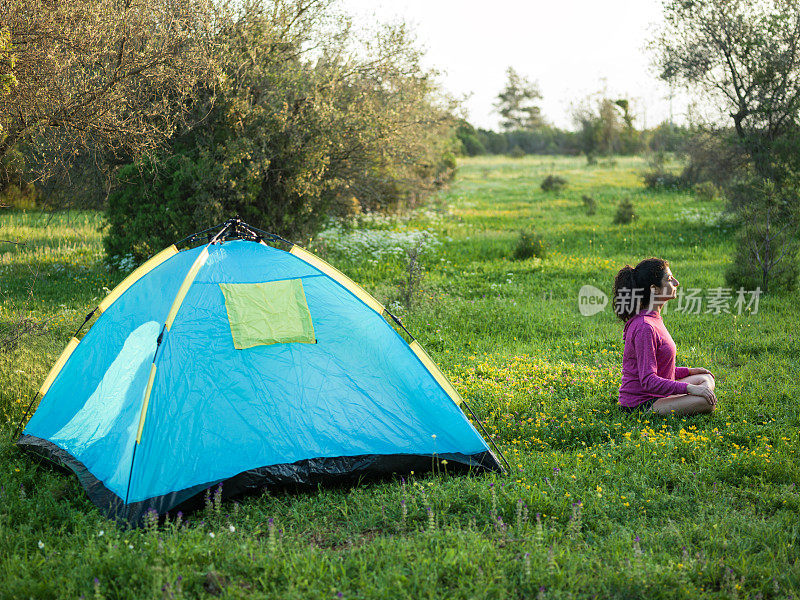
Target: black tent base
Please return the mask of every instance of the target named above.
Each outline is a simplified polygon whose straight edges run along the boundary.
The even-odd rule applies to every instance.
[[[458,453],[430,455],[406,454],[381,455],[375,454],[329,458],[325,457],[307,459],[291,463],[266,466],[245,471],[227,479],[209,482],[153,498],[128,504],[94,477],[85,466],[66,451],[49,441],[31,435],[22,435],[17,445],[75,473],[89,498],[108,518],[134,526],[141,526],[147,513],[153,511],[161,517],[166,514],[188,513],[204,506],[206,490],[222,487],[220,496],[224,499],[270,490],[310,491],[322,486],[352,486],[362,481],[387,479],[395,475],[429,472],[433,469],[444,469],[440,461],[447,460],[446,471],[451,474],[468,473],[502,472],[502,468],[493,453],[486,451],[469,455]]]

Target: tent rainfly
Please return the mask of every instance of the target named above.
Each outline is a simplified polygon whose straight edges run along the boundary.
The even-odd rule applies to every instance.
[[[205,491],[221,484],[223,498],[260,489],[356,481],[362,478],[429,470],[446,459],[448,471],[503,471],[496,457],[461,410],[463,400],[415,339],[371,295],[324,261],[295,245],[287,252],[264,243],[286,241],[234,219],[188,238],[190,244],[204,234],[209,243],[180,251],[173,245],[147,261],[117,286],[84,321],[84,326],[96,312],[100,315],[82,339],[72,338],[40,388],[41,402],[16,443],[73,471],[91,500],[109,517],[139,525],[145,513],[187,510],[201,503]]]

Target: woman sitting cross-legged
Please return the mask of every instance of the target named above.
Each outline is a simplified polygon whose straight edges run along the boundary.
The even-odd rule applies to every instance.
[[[666,260],[656,258],[642,260],[634,269],[627,265],[617,273],[614,285],[614,311],[625,324],[623,333],[624,345],[622,369],[622,381],[619,391],[619,405],[623,411],[648,410],[664,415],[672,413],[683,415],[705,414],[713,412],[717,403],[714,376],[705,368],[675,367],[676,347],[661,318],[661,311],[666,302],[675,297],[679,283],[672,274]]]

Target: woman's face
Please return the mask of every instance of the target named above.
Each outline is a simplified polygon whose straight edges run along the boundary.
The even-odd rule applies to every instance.
[[[677,293],[677,289],[680,284],[677,279],[673,276],[669,267],[667,267],[662,277],[660,289],[655,286],[651,286],[651,290],[653,293],[653,299],[654,303],[664,303],[670,299],[676,298]]]

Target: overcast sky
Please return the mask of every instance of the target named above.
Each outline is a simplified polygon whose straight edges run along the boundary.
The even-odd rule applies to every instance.
[[[456,96],[470,95],[465,104],[470,121],[477,126],[495,128],[499,122],[492,105],[505,80],[505,69],[511,65],[521,74],[539,83],[543,96],[541,104],[545,119],[560,127],[571,128],[570,103],[605,89],[610,98],[630,98],[639,126],[652,127],[670,115],[669,88],[656,79],[650,67],[651,57],[644,47],[661,18],[661,0],[431,0],[342,0],[343,7],[361,23],[395,21],[399,18],[411,24],[427,52],[428,65],[441,71],[444,87]],[[672,103],[675,121],[684,122],[687,102],[685,95],[676,94]]]

